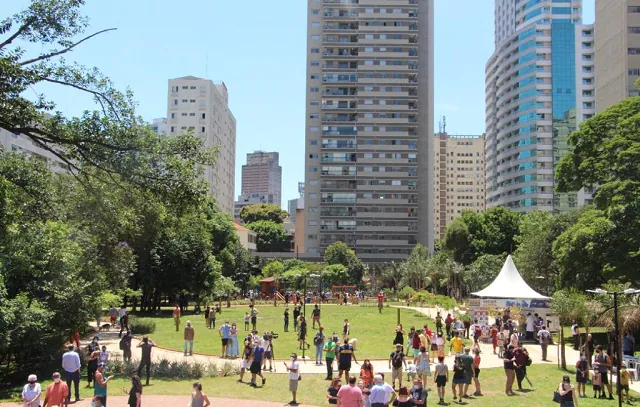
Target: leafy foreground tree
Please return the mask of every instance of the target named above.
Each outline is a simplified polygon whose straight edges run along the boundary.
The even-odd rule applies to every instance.
[[[348,282],[352,284],[359,284],[362,278],[364,271],[364,266],[355,253],[355,251],[350,248],[343,242],[339,241],[332,244],[325,249],[324,260],[328,265],[340,264],[347,268],[349,274],[349,278]]]
[[[565,243],[574,243],[585,247],[563,248],[564,244],[554,249],[561,257],[575,255],[590,255],[594,262],[589,269],[601,270],[601,280],[615,279],[640,284],[640,275],[637,271],[640,267],[640,235],[636,232],[640,227],[640,134],[640,96],[626,99],[587,120],[574,132],[569,135],[568,142],[572,149],[560,162],[556,171],[557,188],[560,192],[575,191],[583,187],[595,189],[594,203],[599,212],[586,213],[564,239]],[[592,255],[584,250],[597,252],[599,256]],[[572,269],[565,269],[568,275]]]
[[[156,309],[162,298],[188,293],[198,299],[216,292],[222,274],[233,274],[235,265],[246,262],[229,216],[221,214],[206,193],[207,187],[201,178],[202,166],[215,164],[215,151],[204,147],[202,141],[190,134],[167,138],[158,136],[135,113],[133,95],[116,91],[109,79],[94,68],[88,69],[59,58],[101,32],[81,37],[89,22],[80,12],[83,0],[33,0],[27,9],[0,21],[0,127],[36,142],[66,165],[68,172],[54,174],[39,160],[0,150],[0,332],[0,381],[35,370],[58,358],[61,346],[73,331],[83,329],[89,320],[99,315],[102,308],[117,304],[102,304],[103,299],[134,298],[145,309]],[[93,96],[96,105],[78,117],[68,118],[54,111],[56,102],[40,92],[33,101],[24,97],[43,84],[50,84]],[[43,49],[42,53],[30,56],[25,49]]]
[[[272,204],[258,204],[256,205],[248,205],[242,208],[240,212],[240,217],[244,223],[249,224],[258,221],[269,221],[282,224],[289,215],[287,211],[282,210],[279,206]]]

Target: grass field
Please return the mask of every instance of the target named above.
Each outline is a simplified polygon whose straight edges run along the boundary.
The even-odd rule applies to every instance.
[[[565,373],[553,366],[534,365],[528,368],[528,375],[534,387],[529,386],[525,381],[525,392],[517,392],[516,396],[508,397],[504,395],[504,373],[502,369],[485,369],[481,371],[480,378],[484,396],[467,399],[463,403],[471,405],[523,407],[558,406],[551,401],[553,393]],[[287,403],[291,398],[288,389],[288,376],[281,374],[267,376],[267,384],[262,388],[252,388],[245,384],[237,383],[237,377],[204,378],[201,380],[205,393],[215,397],[263,400]],[[325,396],[329,382],[324,380],[322,375],[305,375],[300,383],[298,400],[302,403],[317,406],[328,405]],[[157,380],[152,378],[151,386],[144,387],[143,400],[145,395],[189,395],[192,381]],[[590,407],[617,406],[617,401],[592,399],[593,393],[589,385],[586,393],[592,397],[579,400],[579,407]],[[130,381],[124,378],[117,378],[109,383],[109,396],[122,395],[122,387],[130,388]],[[433,406],[437,401],[437,394],[430,380],[428,404]],[[6,395],[5,401],[17,400],[20,389],[15,388]],[[449,382],[446,388],[446,402],[451,404],[452,395]],[[81,398],[91,397],[92,389],[82,388]],[[637,394],[632,394],[634,404],[640,401]],[[570,371],[569,375],[574,378],[574,373]]]
[[[387,358],[393,350],[394,329],[397,325],[397,308],[385,308],[380,315],[377,308],[368,306],[342,306],[330,305],[321,307],[321,320],[326,335],[335,331],[341,336],[344,318],[348,318],[351,325],[350,337],[358,340],[356,356],[360,360],[367,358]],[[156,330],[151,336],[158,345],[172,349],[183,350],[183,329],[187,320],[191,321],[196,330],[194,345],[194,352],[220,354],[220,341],[217,329],[206,330],[204,315],[184,314],[181,319],[181,330],[176,332],[171,313],[167,312],[160,316],[154,317],[156,324]],[[278,333],[279,338],[273,341],[276,358],[287,358],[291,352],[300,352],[296,334],[293,329],[292,307],[290,310],[290,332],[283,332],[283,318],[284,306],[262,305],[257,307],[259,312],[257,324],[257,329],[261,334],[266,330]],[[243,317],[248,307],[222,308],[222,313],[217,315],[216,328],[227,319],[230,323],[237,322],[240,338],[245,336]],[[431,329],[435,329],[434,321],[415,311],[400,308],[401,319],[404,329],[408,332],[411,326],[422,327],[426,322]],[[307,306],[308,334],[307,342],[312,346],[306,354],[314,355],[313,337],[316,331],[312,328],[311,313],[313,306]]]

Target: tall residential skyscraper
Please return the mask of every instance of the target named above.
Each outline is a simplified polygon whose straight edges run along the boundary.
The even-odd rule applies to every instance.
[[[220,209],[225,212],[233,215],[234,201],[236,130],[236,121],[228,105],[228,93],[226,85],[222,82],[215,83],[210,80],[189,76],[180,78],[170,79],[168,85],[168,97],[167,124],[170,136],[191,130],[197,136],[205,140],[205,146],[210,147],[218,146],[219,150],[215,167],[205,167],[204,177],[210,185],[210,192],[215,198]]]
[[[365,261],[386,261],[406,257],[418,242],[433,248],[433,141],[433,0],[308,0],[306,156],[306,181],[305,206],[307,226],[304,246],[307,252],[321,254],[327,246],[337,241],[344,241]]]
[[[640,0],[596,0],[595,47],[596,99],[596,110],[599,112],[629,96],[639,96],[640,92],[635,86],[635,82],[640,76]]]
[[[273,195],[271,203],[281,206],[281,196],[282,168],[279,164],[279,153],[275,152],[254,151],[256,152],[247,154],[247,164],[242,166],[242,180],[241,193],[243,196],[260,195]]]
[[[447,226],[465,210],[469,210],[479,213],[484,211],[486,206],[485,195],[485,164],[484,160],[485,140],[484,135],[450,135],[446,133],[439,133],[433,138],[436,155],[434,166],[435,177],[434,196],[435,235],[438,239],[443,237]]]
[[[584,120],[594,114],[595,105],[594,88],[593,25],[581,25],[582,7],[581,0],[495,0],[495,51],[486,65],[486,153],[487,207],[504,206],[517,211],[543,210],[561,212],[580,205],[589,197],[579,193],[560,194],[554,192],[554,168],[567,150],[567,136]]]
[[[304,193],[304,182],[299,182],[298,185],[298,191],[300,195],[300,198],[293,199],[288,201],[288,210],[289,216],[292,222],[296,223],[296,218],[297,210],[300,209],[299,206],[299,201],[303,201]]]

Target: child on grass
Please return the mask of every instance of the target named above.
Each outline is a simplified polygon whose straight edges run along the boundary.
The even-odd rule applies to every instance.
[[[594,398],[600,398],[602,395],[601,391],[602,385],[602,376],[597,367],[594,367],[594,371],[592,377],[592,382],[594,393]]]
[[[626,367],[623,366],[621,369],[620,378],[620,385],[621,395],[622,397],[623,393],[626,398],[627,403],[630,404],[629,393],[629,388],[630,380],[632,384],[633,382],[631,379],[630,374]]]
[[[407,379],[411,384],[415,378],[417,373],[417,369],[415,365],[414,365],[412,361],[408,361],[406,369],[407,377]]]

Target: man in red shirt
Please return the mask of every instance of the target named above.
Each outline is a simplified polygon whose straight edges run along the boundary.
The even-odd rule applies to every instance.
[[[69,389],[66,383],[61,381],[60,372],[55,372],[52,377],[54,382],[47,387],[44,403],[42,407],[53,406],[68,407],[68,403]]]
[[[384,295],[382,291],[378,293],[377,297],[378,303],[378,308],[380,314],[382,311],[384,300]]]
[[[433,332],[429,329],[427,324],[425,324],[424,327],[424,331],[426,335],[430,338],[432,337]]]

